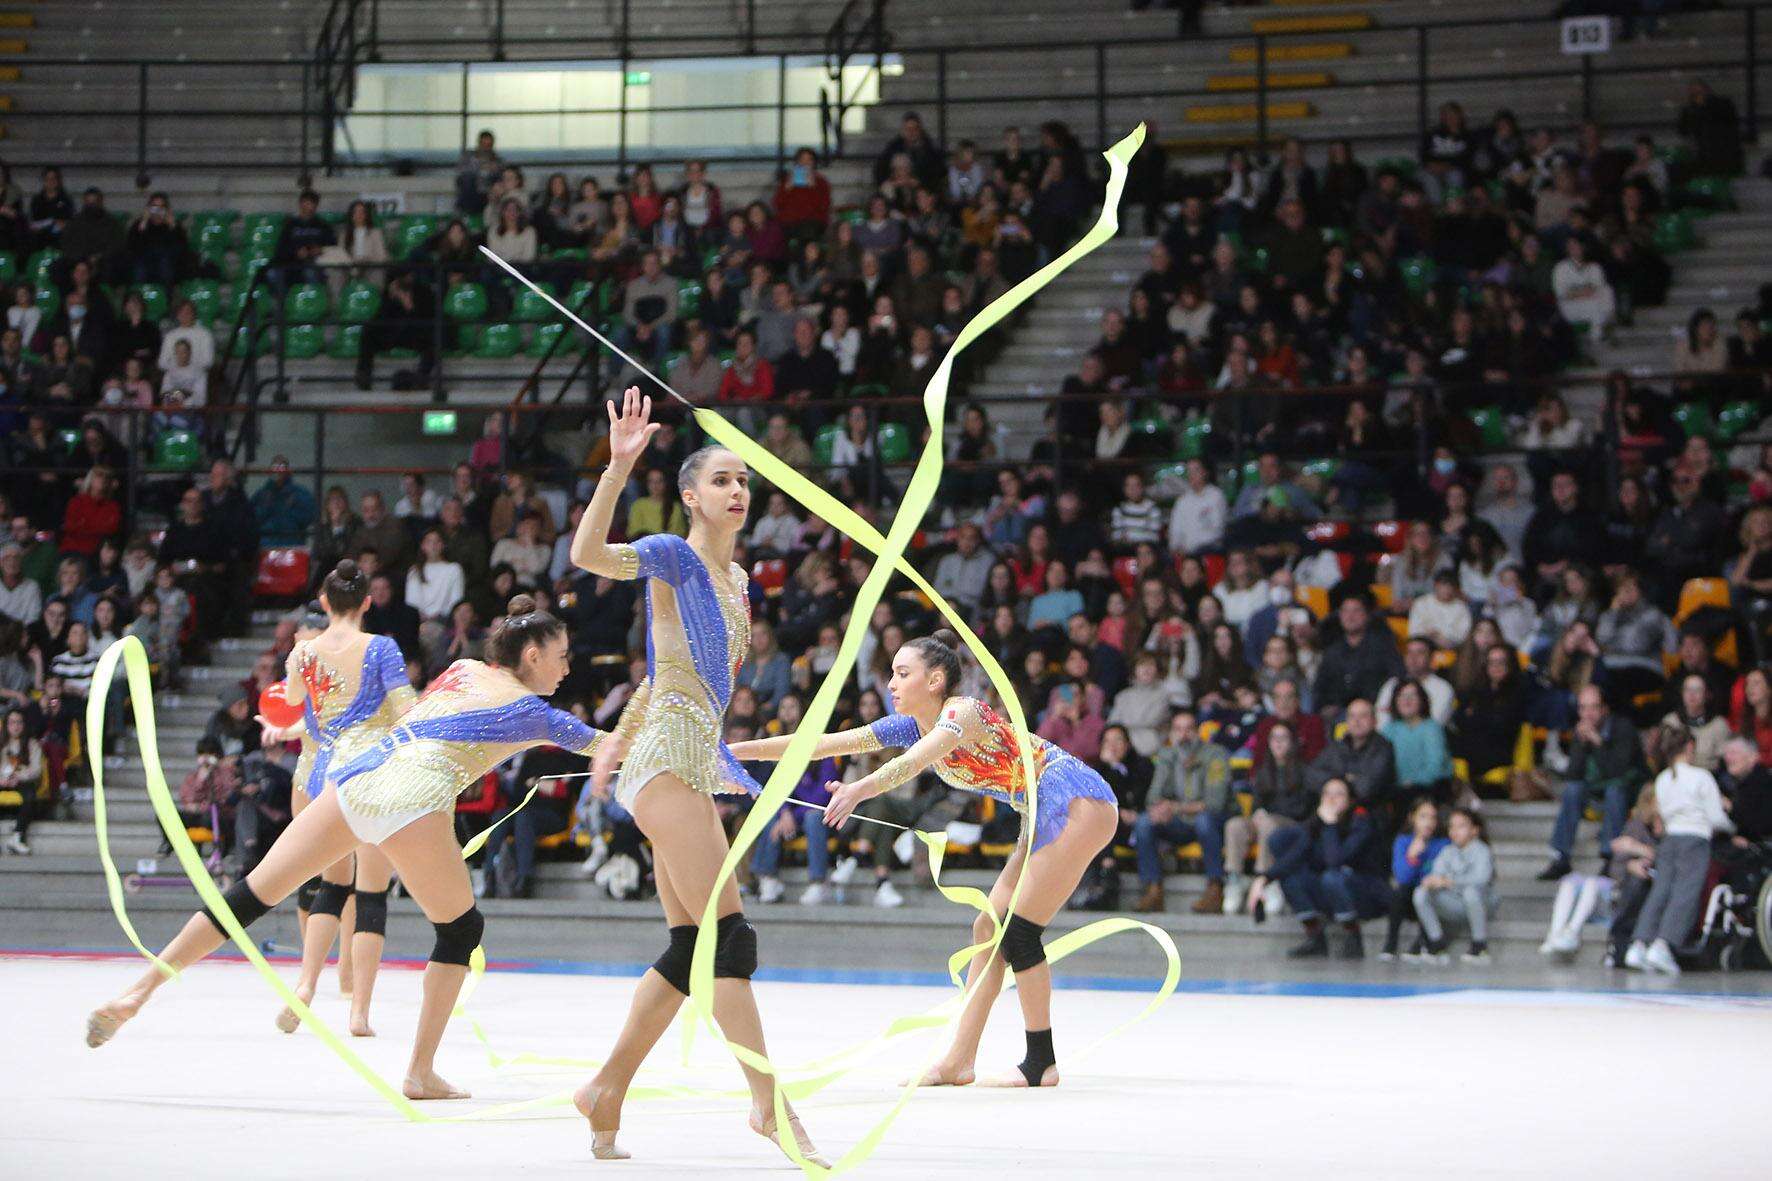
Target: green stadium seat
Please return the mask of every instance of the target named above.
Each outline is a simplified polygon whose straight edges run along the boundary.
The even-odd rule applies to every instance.
[[[815,463],[822,467],[831,466],[834,452],[834,445],[841,433],[841,428],[835,424],[827,424],[816,433],[812,448]]]
[[[558,317],[548,300],[534,290],[525,287],[517,293],[513,307],[512,316],[513,321],[525,323],[538,323]],[[552,286],[546,283],[539,285],[551,295],[556,294]]]
[[[1653,242],[1656,250],[1665,255],[1682,252],[1697,246],[1697,237],[1693,220],[1675,213],[1668,213],[1660,216],[1657,220],[1653,234]]]
[[[435,232],[437,227],[435,219],[427,216],[414,215],[404,218],[393,240],[394,247],[393,252],[395,259],[405,259],[424,246]]]
[[[1178,459],[1187,460],[1204,458],[1212,430],[1211,421],[1207,416],[1195,414],[1189,417],[1184,423],[1178,436],[1178,444],[1175,454]]]
[[[327,317],[329,309],[329,296],[327,288],[318,284],[303,283],[291,286],[284,297],[283,310],[285,320],[292,324],[307,325],[323,322]]]
[[[243,238],[244,254],[273,255],[281,234],[287,216],[280,213],[258,213],[247,216],[244,223]]]
[[[336,318],[343,324],[363,324],[373,319],[379,310],[382,299],[381,292],[375,285],[363,280],[352,280],[342,288],[335,308]]]
[[[471,355],[483,335],[485,325],[474,323],[467,323],[454,326],[452,332],[446,333],[446,352],[452,356],[464,356]]]
[[[26,275],[36,286],[40,287],[52,281],[52,270],[62,258],[62,252],[52,247],[45,247],[32,254],[27,261],[25,269]]]
[[[547,252],[545,256],[558,261],[567,261],[584,262],[588,261],[588,250],[581,247],[568,247],[564,248],[557,248]]]
[[[242,255],[240,261],[241,269],[236,281],[241,284],[250,283],[271,265],[274,257],[270,251],[249,251]]]
[[[508,323],[487,324],[473,350],[473,356],[482,359],[501,359],[514,357],[520,350],[523,339],[519,325]]]
[[[907,429],[900,424],[888,422],[880,426],[876,434],[876,448],[880,459],[886,463],[899,463],[908,459],[911,452],[911,437]]]
[[[1707,176],[1692,178],[1685,183],[1680,195],[1686,200],[1712,209],[1723,210],[1736,208],[1731,182],[1727,177]]]
[[[1468,413],[1470,420],[1480,433],[1483,447],[1489,450],[1505,449],[1509,444],[1506,419],[1501,409],[1495,406],[1485,406],[1474,409]]]
[[[203,457],[201,441],[191,431],[166,431],[154,438],[151,449],[150,468],[161,471],[194,471],[202,465]]]
[[[1751,399],[1728,403],[1717,417],[1717,433],[1720,441],[1727,443],[1756,426],[1760,417],[1760,407]]]
[[[692,279],[681,279],[678,284],[679,304],[679,316],[684,319],[694,318],[699,315],[700,300],[703,290],[701,283]]]
[[[1341,461],[1333,458],[1323,458],[1306,462],[1300,467],[1301,474],[1324,482],[1331,481],[1341,466]]]
[[[358,324],[347,324],[340,327],[333,335],[326,350],[328,356],[338,360],[353,360],[358,357],[361,347],[362,326]]]
[[[34,291],[35,306],[40,310],[42,322],[46,324],[55,316],[60,309],[62,302],[60,290],[52,282],[45,280],[37,282]]]
[[[215,280],[206,279],[185,280],[178,288],[178,298],[192,302],[198,322],[207,322],[216,318],[221,312],[222,302],[219,283]]]
[[[1675,407],[1673,417],[1687,436],[1700,435],[1708,439],[1717,437],[1717,425],[1707,405],[1701,402],[1686,402]]]
[[[0,284],[11,284],[17,276],[18,268],[16,256],[9,252],[0,252]]]
[[[563,355],[577,351],[577,331],[564,323],[557,320],[549,323],[538,324],[532,331],[526,352],[528,356],[538,359],[547,355],[555,341],[560,341],[555,355]]]
[[[165,319],[170,313],[170,298],[165,287],[158,284],[142,284],[131,289],[140,296],[143,302],[145,318],[150,321],[157,322]]]
[[[582,310],[594,310],[594,303],[587,304],[587,301],[594,300],[597,294],[594,284],[588,280],[577,280],[571,287],[562,301],[567,308],[576,312]]]
[[[81,430],[71,427],[65,427],[56,431],[56,436],[62,445],[66,454],[72,455],[80,444],[81,438]]]
[[[1399,268],[1405,289],[1413,297],[1419,299],[1424,297],[1433,285],[1437,276],[1437,267],[1431,259],[1423,256],[1404,259]]]
[[[282,355],[287,358],[296,359],[305,359],[319,356],[325,344],[325,334],[323,326],[317,323],[303,323],[290,325],[282,339]]]
[[[463,282],[451,288],[445,300],[444,309],[447,316],[458,323],[469,322],[478,322],[484,319],[490,305],[484,288],[479,283]]]
[[[191,237],[193,246],[204,259],[217,260],[224,256],[231,245],[232,232],[229,226],[219,222],[207,220],[193,225]]]
[[[261,315],[271,315],[275,307],[274,297],[266,286],[260,285],[255,288],[242,284],[233,288],[231,294],[223,302],[223,317],[230,322],[238,319],[242,314],[248,301],[249,292],[253,293],[251,298]]]

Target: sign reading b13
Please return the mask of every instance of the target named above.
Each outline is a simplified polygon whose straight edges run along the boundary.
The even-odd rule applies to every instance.
[[[1611,46],[1611,20],[1604,16],[1585,16],[1565,19],[1561,24],[1561,49],[1564,54],[1588,54],[1608,52]]]

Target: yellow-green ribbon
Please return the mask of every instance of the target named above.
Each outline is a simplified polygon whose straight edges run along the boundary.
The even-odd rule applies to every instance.
[[[712,955],[720,889],[798,780],[827,727],[876,605],[892,573],[902,573],[924,593],[964,640],[1000,697],[1020,742],[1029,817],[1036,814],[1038,785],[1032,737],[1010,678],[961,616],[903,556],[939,486],[943,463],[941,441],[951,371],[957,355],[1076,261],[1115,235],[1128,163],[1144,139],[1142,126],[1106,153],[1111,175],[1100,218],[1077,244],[982,310],[962,331],[923,394],[929,435],[887,536],[874,526],[711,411],[695,410],[703,430],[744,459],[759,475],[877,555],[879,559],[860,588],[839,651],[787,749],[728,853],[699,925],[691,976],[691,1012],[718,1034],[712,1010]],[[101,657],[88,712],[95,791],[95,822],[111,905],[131,943],[163,972],[177,974],[144,946],[127,915],[120,879],[108,849],[101,755],[105,701],[118,662],[127,672],[150,800],[182,866],[204,902],[270,987],[339,1058],[410,1121],[432,1123],[505,1117],[570,1103],[566,1092],[450,1117],[430,1117],[369,1067],[285,985],[238,924],[187,835],[158,760],[147,657],[138,640],[126,637]],[[801,1155],[786,1118],[785,1101],[815,1094],[854,1068],[835,1064],[867,1056],[900,1035],[951,1024],[969,996],[964,990],[927,1012],[896,1019],[878,1036],[787,1072],[747,1048],[725,1043],[742,1062],[777,1079],[775,1110],[781,1147],[809,1174],[825,1173]],[[1053,941],[1046,956],[1051,963],[1121,931],[1140,930],[1155,940],[1166,959],[1165,978],[1149,1005],[1125,1025],[1141,1020],[1171,995],[1179,979],[1179,955],[1167,933],[1151,924],[1116,916],[1090,924]],[[957,951],[949,960],[949,977],[959,984],[965,963],[1000,943],[1004,925],[983,891],[940,882],[946,835],[916,832],[930,852],[932,875],[942,896],[990,917],[992,938]],[[836,1162],[831,1173],[849,1170],[869,1158],[916,1089],[914,1078],[884,1117]],[[522,1064],[596,1066],[593,1061],[527,1054],[504,1058],[495,1053],[478,1023],[468,1019],[494,1066]],[[742,1092],[664,1085],[630,1089],[633,1099],[727,1096]],[[484,972],[484,951],[477,948],[455,1014],[465,1017],[465,1006]],[[1013,889],[1006,913],[1013,913],[1026,873]],[[483,833],[463,849],[465,858],[486,842]],[[688,1050],[695,1022],[684,1022],[684,1052]]]

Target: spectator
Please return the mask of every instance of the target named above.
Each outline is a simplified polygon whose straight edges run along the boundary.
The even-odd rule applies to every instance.
[[[1513,767],[1521,729],[1526,720],[1526,693],[1514,651],[1498,643],[1485,648],[1480,679],[1468,689],[1461,692],[1453,719],[1452,750],[1455,755],[1466,760],[1472,782],[1479,785],[1492,770]]]
[[[1248,818],[1233,812],[1225,825],[1225,863],[1230,877],[1224,905],[1227,913],[1235,913],[1247,903],[1252,910],[1259,905],[1271,908],[1274,901],[1264,898],[1261,886],[1250,890],[1245,872],[1252,847],[1255,853],[1257,881],[1264,887],[1275,857],[1272,839],[1278,831],[1302,823],[1310,814],[1319,794],[1306,783],[1304,760],[1300,757],[1296,735],[1290,724],[1282,723],[1267,728],[1262,745],[1263,758],[1252,779],[1253,807]]]
[[[1678,132],[1693,150],[1692,170],[1697,176],[1739,176],[1743,170],[1742,134],[1739,117],[1732,101],[1713,92],[1708,83],[1695,78],[1688,84],[1687,99],[1678,116]]]
[[[976,613],[983,598],[990,573],[997,560],[995,555],[983,545],[983,533],[975,523],[965,523],[957,530],[955,550],[944,556],[937,565],[933,583],[938,593],[968,613]]]
[[[515,572],[521,585],[528,587],[541,587],[545,585],[552,556],[551,546],[542,538],[540,517],[526,509],[519,517],[515,536],[502,538],[493,546],[490,559],[494,566],[507,565]]]
[[[178,281],[189,251],[189,244],[184,230],[173,217],[168,194],[154,191],[149,197],[140,215],[130,222],[121,245],[122,258],[131,279],[138,284],[156,284],[169,288]]]
[[[387,511],[384,499],[379,491],[370,489],[359,498],[359,522],[347,542],[347,554],[353,554],[368,550],[375,551],[383,568],[389,571],[391,577],[403,577],[411,557],[410,542],[405,527]]]
[[[488,196],[504,169],[504,162],[496,150],[494,133],[489,130],[482,130],[477,134],[474,150],[464,153],[457,170],[455,190],[455,208],[461,215],[479,214],[485,206]]]
[[[1764,843],[1772,838],[1772,771],[1760,759],[1758,749],[1750,739],[1736,735],[1724,744],[1722,755],[1723,766],[1717,773],[1718,783],[1731,805],[1731,818],[1737,828],[1734,842],[1738,847],[1744,842]]]
[[[1600,555],[1599,544],[1604,535],[1603,522],[1580,504],[1579,488],[1574,475],[1565,470],[1555,472],[1550,481],[1550,503],[1541,507],[1534,513],[1522,539],[1522,551],[1532,589],[1553,585],[1561,579],[1564,570],[1570,563],[1589,564]]]
[[[841,376],[836,357],[819,343],[819,329],[815,319],[797,314],[792,323],[792,345],[775,364],[775,385],[790,406],[794,407],[809,427],[821,426],[831,413],[827,408],[835,397]]]
[[[1323,516],[1320,509],[1305,490],[1287,479],[1285,471],[1278,454],[1272,451],[1264,451],[1257,460],[1256,479],[1243,487],[1231,511],[1232,519],[1257,515],[1275,490],[1284,496],[1286,508],[1297,517],[1307,520],[1316,520]]]
[[[1355,959],[1363,957],[1359,920],[1388,911],[1389,893],[1384,865],[1385,850],[1366,815],[1354,807],[1347,783],[1338,779],[1327,780],[1314,812],[1303,823],[1275,833],[1271,877],[1280,884],[1287,901],[1304,926],[1306,939],[1286,953],[1293,959],[1327,957],[1330,953],[1325,930],[1325,917],[1341,926],[1336,958]]]
[[[718,399],[724,403],[754,403],[773,399],[775,391],[773,365],[757,352],[757,336],[751,329],[741,329],[736,336],[734,358],[725,368]]]
[[[1588,258],[1586,242],[1578,235],[1570,234],[1564,244],[1565,256],[1552,270],[1552,282],[1559,312],[1570,324],[1610,340],[1618,311],[1617,297],[1601,266]]]
[[[1271,690],[1272,710],[1256,727],[1248,744],[1252,752],[1252,765],[1258,770],[1265,760],[1268,732],[1277,725],[1283,725],[1291,729],[1298,759],[1302,763],[1311,763],[1325,750],[1328,738],[1323,720],[1315,714],[1304,712],[1301,707],[1300,687],[1296,681],[1282,678],[1275,682]]]
[[[1439,834],[1439,807],[1432,799],[1424,797],[1417,800],[1410,810],[1408,818],[1408,831],[1400,833],[1393,839],[1391,864],[1392,892],[1386,935],[1379,959],[1388,962],[1396,960],[1403,923],[1416,917],[1414,900],[1415,892],[1430,873],[1438,855],[1450,842]],[[1420,954],[1420,944],[1411,954]]]
[[[1084,692],[1082,687],[1074,683],[1061,685],[1055,691],[1056,703],[1037,729],[1038,735],[1071,754],[1088,762],[1094,762],[1103,752],[1103,736],[1106,724],[1090,694]],[[1119,755],[1123,758],[1131,753],[1130,744],[1125,742],[1125,748]],[[1123,740],[1123,731],[1116,727]]]
[[[424,474],[412,470],[401,477],[402,496],[394,508],[394,515],[410,528],[436,520],[440,510],[442,499],[435,491],[427,488]]]
[[[1425,961],[1442,964],[1449,963],[1443,922],[1464,923],[1470,930],[1470,948],[1460,959],[1467,964],[1489,963],[1487,944],[1488,921],[1497,904],[1493,882],[1495,875],[1493,854],[1484,838],[1484,823],[1477,813],[1464,807],[1452,810],[1448,828],[1449,841],[1436,855],[1429,873],[1414,890],[1415,910],[1426,938]]]
[[[1661,717],[1660,728],[1664,731],[1678,725],[1692,736],[1694,747],[1690,762],[1697,768],[1715,773],[1721,765],[1724,747],[1732,735],[1728,720],[1717,711],[1708,685],[1702,676],[1690,675],[1683,678],[1679,685],[1679,707]]]
[[[1400,672],[1402,663],[1388,629],[1371,627],[1371,610],[1364,596],[1357,593],[1342,601],[1337,613],[1342,635],[1326,648],[1315,677],[1311,698],[1318,712],[1324,714],[1326,721],[1338,716],[1356,699],[1373,700],[1386,681]]]
[[[15,792],[22,798],[15,810],[13,831],[8,834],[4,843],[4,852],[30,856],[29,833],[38,805],[38,799],[45,772],[45,764],[42,744],[30,729],[29,720],[23,708],[12,708],[6,712],[3,732],[0,736],[0,790]]]
[[[1594,638],[1604,654],[1610,677],[1609,687],[1616,700],[1629,702],[1640,694],[1660,695],[1664,687],[1664,658],[1675,651],[1677,639],[1673,625],[1658,608],[1644,599],[1636,573],[1625,571],[1614,581],[1614,596],[1608,609],[1600,615]]]
[[[1122,501],[1111,510],[1109,537],[1116,545],[1130,549],[1143,544],[1156,545],[1161,541],[1163,534],[1163,513],[1147,493],[1143,475],[1137,471],[1126,473],[1122,481]]]
[[[1654,880],[1634,927],[1632,940],[1623,961],[1625,967],[1676,976],[1681,972],[1673,950],[1683,944],[1697,921],[1711,859],[1712,835],[1734,831],[1714,776],[1692,764],[1695,742],[1682,726],[1663,729],[1659,754],[1667,767],[1654,782],[1656,804],[1665,832],[1656,850]]]
[[[435,317],[435,296],[428,285],[419,283],[412,269],[399,269],[389,277],[377,317],[363,326],[354,378],[357,389],[367,391],[372,387],[374,358],[378,353],[396,349],[406,349],[419,353],[418,370],[404,381],[405,386],[416,388],[428,382],[436,360]]]
[[[102,540],[118,537],[123,525],[122,507],[114,495],[114,477],[108,468],[95,466],[88,471],[80,486],[81,490],[69,501],[63,516],[61,531],[61,548],[64,553],[74,553],[89,557],[96,553]]]
[[[1161,913],[1165,907],[1160,843],[1200,844],[1208,887],[1192,908],[1195,914],[1217,914],[1224,908],[1224,865],[1222,850],[1226,818],[1233,813],[1228,757],[1222,747],[1199,739],[1194,713],[1184,710],[1176,713],[1170,723],[1168,743],[1156,752],[1153,775],[1131,835],[1143,894],[1135,908],[1139,913]]]
[[[626,323],[624,347],[645,357],[656,367],[660,366],[673,340],[680,311],[678,281],[663,271],[661,259],[658,250],[647,250],[641,257],[640,273],[626,282],[623,298],[623,317]]]
[[[417,609],[407,603],[396,600],[393,593],[393,580],[386,571],[375,573],[370,581],[369,604],[363,618],[363,630],[373,635],[386,635],[392,638],[408,660],[419,658],[422,654],[420,635],[421,618]]]
[[[1472,624],[1471,610],[1459,593],[1458,575],[1452,568],[1442,566],[1432,575],[1432,593],[1414,598],[1408,614],[1408,631],[1411,638],[1424,638],[1437,648],[1455,649],[1468,637]]]
[[[423,621],[441,624],[446,621],[456,605],[466,597],[466,577],[462,567],[447,558],[444,533],[438,527],[425,530],[420,542],[419,558],[406,575],[405,598],[407,604],[416,610]]]
[[[926,188],[940,188],[944,179],[945,159],[942,150],[927,136],[920,118],[915,112],[908,112],[902,117],[900,133],[888,142],[876,158],[873,181],[878,184],[886,180],[892,170],[896,156],[905,156],[916,180]]]
[[[273,256],[274,270],[270,273],[274,281],[284,285],[297,282],[322,284],[326,280],[318,265],[321,253],[336,243],[336,235],[331,225],[318,216],[320,196],[312,190],[303,190],[298,197],[297,214],[284,223]]]
[[[207,372],[215,363],[215,343],[212,331],[197,320],[195,305],[188,300],[179,300],[174,309],[177,325],[162,337],[156,364],[164,371],[178,364],[177,345],[182,342],[190,346],[189,365]]]
[[[1742,679],[1740,700],[1730,711],[1731,725],[1737,734],[1755,743],[1763,762],[1772,764],[1772,677],[1762,666],[1748,669]]]
[[[1660,513],[1645,544],[1645,557],[1656,576],[1656,602],[1670,611],[1678,600],[1680,589],[1688,579],[1715,576],[1719,569],[1728,523],[1724,512],[1715,502],[1701,497],[1701,473],[1680,464],[1671,475],[1672,502]]]
[[[1192,459],[1186,465],[1186,487],[1174,503],[1169,524],[1168,539],[1170,549],[1179,554],[1195,554],[1214,551],[1222,544],[1228,514],[1225,493],[1212,480],[1212,473],[1203,460]]]
[[[269,478],[252,496],[251,505],[261,542],[269,546],[303,546],[310,541],[316,517],[315,502],[312,493],[292,480],[289,460],[283,454],[272,458]]]
[[[1316,789],[1329,778],[1340,778],[1348,783],[1359,806],[1368,810],[1390,809],[1396,786],[1395,754],[1390,743],[1378,730],[1376,711],[1369,699],[1356,698],[1346,707],[1344,735],[1331,741],[1309,768],[1309,780]]]
[[[1599,796],[1603,806],[1599,844],[1605,850],[1622,829],[1629,801],[1647,776],[1639,734],[1628,719],[1612,714],[1599,687],[1589,686],[1580,691],[1577,705],[1578,719],[1568,754],[1568,777],[1564,781],[1555,829],[1551,838],[1552,860],[1538,876],[1538,881],[1557,881],[1571,871],[1575,836],[1588,800]]]
[[[1420,685],[1405,680],[1398,686],[1392,701],[1393,717],[1381,727],[1381,734],[1390,744],[1394,753],[1397,785],[1401,790],[1414,794],[1426,793],[1442,803],[1447,802],[1451,792],[1453,768],[1444,726],[1430,716],[1427,695]]]
[[[1444,725],[1451,720],[1454,708],[1454,687],[1434,671],[1433,660],[1436,650],[1434,642],[1424,637],[1412,637],[1405,643],[1403,651],[1403,666],[1400,672],[1384,684],[1374,703],[1379,723],[1388,722],[1392,717],[1391,702],[1397,689],[1404,681],[1411,681],[1420,686],[1428,696],[1430,717]]]
[[[22,551],[17,545],[7,542],[0,550],[0,614],[23,625],[35,623],[41,615],[43,607],[42,588],[33,580],[25,576]]]
[[[752,688],[762,709],[773,711],[792,692],[791,657],[783,651],[776,638],[774,627],[764,618],[752,624],[749,657],[736,676],[735,685]]]

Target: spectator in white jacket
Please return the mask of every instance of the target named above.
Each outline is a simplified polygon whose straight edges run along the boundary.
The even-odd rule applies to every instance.
[[[1713,834],[1732,832],[1734,827],[1724,807],[1721,792],[1713,775],[1694,764],[1695,738],[1683,725],[1667,725],[1661,730],[1661,754],[1668,767],[1654,780],[1655,798],[1665,831],[1656,853],[1654,881],[1638,918],[1624,963],[1627,968],[1677,975],[1681,972],[1672,950],[1683,943],[1697,920],[1710,861],[1710,845]]]
[[[1597,335],[1609,334],[1617,313],[1616,295],[1600,265],[1587,258],[1585,243],[1579,234],[1571,233],[1566,240],[1565,257],[1552,268],[1551,281],[1561,315],[1572,325],[1585,326]]]
[[[446,620],[456,604],[465,597],[465,573],[460,565],[445,558],[445,540],[440,530],[432,528],[423,535],[420,544],[421,557],[406,574],[405,601],[416,610],[423,621]]]
[[[1169,548],[1176,554],[1196,554],[1217,549],[1222,545],[1228,516],[1228,502],[1222,489],[1212,482],[1210,470],[1202,459],[1189,460],[1186,466],[1187,487],[1174,502],[1168,527]]]
[[[177,359],[177,343],[188,342],[191,349],[190,364],[206,370],[214,365],[216,352],[214,336],[210,329],[198,321],[195,305],[188,299],[179,302],[175,310],[177,326],[164,335],[156,365],[163,371],[172,368]]]
[[[1115,695],[1107,720],[1109,725],[1118,724],[1125,728],[1134,749],[1143,757],[1152,758],[1161,746],[1173,712],[1168,691],[1160,677],[1160,663],[1155,652],[1141,651],[1133,658],[1132,683]]]
[[[783,492],[775,491],[770,494],[765,514],[752,529],[748,544],[753,555],[759,557],[784,556],[791,552],[803,523],[792,511],[789,500]]]
[[[1443,567],[1434,574],[1431,593],[1414,599],[1408,614],[1408,633],[1411,638],[1422,637],[1443,649],[1456,649],[1469,636],[1473,620],[1469,606],[1460,595],[1458,575],[1452,568]]]

